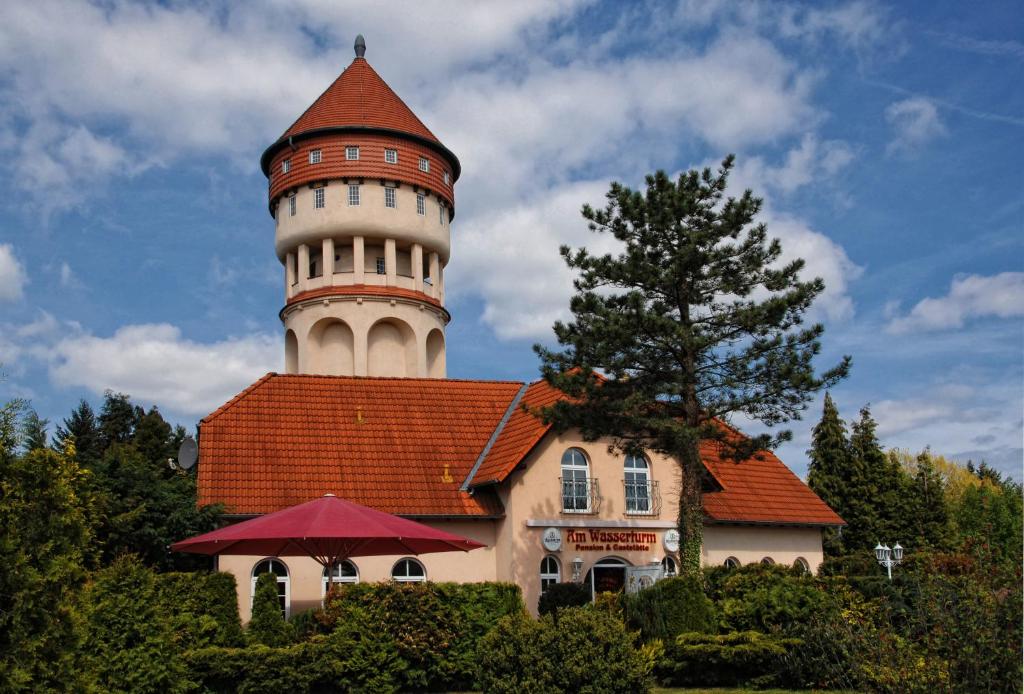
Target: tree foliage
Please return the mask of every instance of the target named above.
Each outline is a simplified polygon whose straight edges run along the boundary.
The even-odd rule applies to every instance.
[[[570,306],[574,319],[553,326],[562,352],[536,346],[545,379],[571,397],[543,410],[543,416],[561,429],[577,427],[588,441],[610,436],[615,447],[626,452],[648,447],[677,458],[682,467],[679,516],[684,570],[693,571],[698,567],[702,528],[700,439],[719,439],[737,459],[790,438],[787,431],[747,438],[734,436],[718,422],[740,414],[773,427],[799,416],[812,394],[847,375],[849,358],[818,376],[811,362],[820,349],[821,325],[804,326],[804,314],[824,288],[821,278],[802,281],[803,260],[783,261],[781,243],[769,238],[766,226],[755,221],[763,202],[749,191],[737,198],[724,196],[733,159],[730,155],[715,175],[708,169],[683,173],[675,182],[661,171],[647,177],[645,192],[612,183],[604,209],[582,208],[592,232],[612,236],[622,249],[617,255],[561,248],[567,266],[578,273]]]
[[[274,647],[285,646],[293,641],[293,631],[290,624],[286,622],[279,599],[277,577],[272,573],[266,572],[257,578],[255,591],[253,596],[252,613],[246,634],[250,643]]]

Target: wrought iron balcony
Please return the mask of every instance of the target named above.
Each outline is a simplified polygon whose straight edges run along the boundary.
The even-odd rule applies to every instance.
[[[599,490],[598,480],[593,478],[579,479],[559,477],[561,493],[562,512],[569,514],[595,514],[599,512],[602,499]]]
[[[658,481],[646,480],[623,480],[625,496],[625,515],[658,515],[661,508],[661,500],[660,489]]]

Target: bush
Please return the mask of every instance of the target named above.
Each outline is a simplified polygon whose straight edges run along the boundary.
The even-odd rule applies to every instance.
[[[294,632],[290,624],[285,621],[279,601],[277,579],[273,573],[264,573],[258,577],[253,598],[252,616],[247,629],[247,640],[253,644],[260,644],[271,647],[281,647],[294,641]]]
[[[475,686],[478,664],[474,657],[477,642],[505,615],[522,613],[524,609],[518,587],[512,584],[492,583],[466,584],[442,583],[387,583],[342,585],[332,593],[320,618],[327,630],[343,629],[352,609],[362,610],[379,630],[392,638],[405,665],[400,685],[406,690],[466,689]]]
[[[94,574],[83,595],[83,608],[87,632],[85,645],[89,666],[101,691],[160,692],[185,692],[189,684],[170,624],[159,601],[153,572],[142,565],[135,556],[120,557],[108,568]]]
[[[718,635],[691,633],[680,634],[658,664],[658,677],[663,683],[678,686],[761,686],[784,683],[784,657],[788,651],[800,646],[798,639],[776,637],[753,631],[747,631]]]
[[[649,677],[658,653],[656,648],[640,649],[636,647],[637,635],[627,631],[621,621],[604,611],[587,606],[560,608],[557,621],[551,613],[535,621],[524,615],[507,616],[480,643],[478,650],[480,665],[480,686],[484,692],[498,694],[517,692],[574,692],[586,693],[647,692],[650,687]]]
[[[722,580],[718,592],[718,602],[722,631],[788,631],[798,624],[805,622],[813,615],[834,609],[837,603],[823,589],[823,584],[812,576],[806,575],[801,576],[793,575],[787,567],[755,565],[749,565],[735,569]]]
[[[349,623],[329,635],[319,635],[304,643],[278,648],[257,645],[246,648],[230,648],[210,647],[189,652],[184,655],[191,675],[201,692],[250,694],[321,691],[398,692],[401,672],[404,665],[392,640],[379,632],[365,614],[353,609],[348,613]]]
[[[538,611],[540,615],[556,614],[559,609],[571,607],[581,607],[591,603],[591,594],[589,586],[581,583],[566,582],[549,585],[541,594],[538,603]]]
[[[244,642],[239,617],[236,585],[234,575],[224,572],[177,572],[156,575],[156,584],[159,600],[165,611],[170,616],[172,628],[183,648],[194,649],[212,645],[223,646],[238,646]]]
[[[670,642],[683,632],[714,632],[716,625],[716,608],[705,595],[699,578],[692,576],[680,576],[659,581],[654,586],[624,597],[624,617],[628,626],[640,631],[643,640],[660,639]]]

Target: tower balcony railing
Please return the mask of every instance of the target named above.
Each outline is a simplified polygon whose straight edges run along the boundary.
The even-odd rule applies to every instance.
[[[602,498],[599,489],[598,480],[593,478],[582,479],[559,477],[559,484],[561,492],[561,503],[562,513],[569,514],[599,514]]]
[[[660,512],[662,503],[659,482],[650,480],[623,480],[625,503],[625,514],[631,516],[657,516]]]

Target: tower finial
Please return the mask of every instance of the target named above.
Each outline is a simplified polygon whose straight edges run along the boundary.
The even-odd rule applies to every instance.
[[[356,37],[354,46],[356,57],[360,58],[364,57],[366,49],[366,45],[364,37],[360,34]]]

